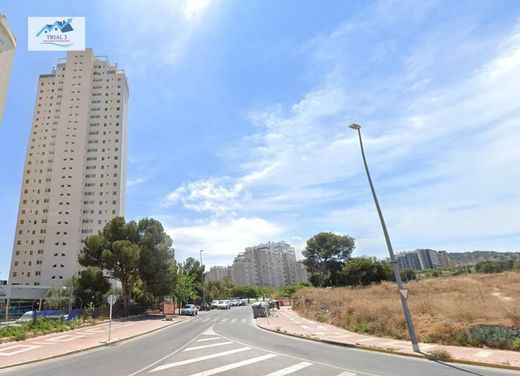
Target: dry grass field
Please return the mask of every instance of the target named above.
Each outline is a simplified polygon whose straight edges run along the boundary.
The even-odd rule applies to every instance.
[[[426,279],[408,283],[409,293],[408,300],[419,340],[425,342],[506,348],[520,350],[520,272],[506,272],[493,274],[476,274],[465,276]],[[388,282],[366,288],[344,288],[324,289],[308,288],[298,291],[293,297],[293,306],[296,311],[308,318],[333,324],[352,331],[368,333],[384,337],[407,338],[407,333],[396,285]],[[496,327],[490,330],[487,325]]]

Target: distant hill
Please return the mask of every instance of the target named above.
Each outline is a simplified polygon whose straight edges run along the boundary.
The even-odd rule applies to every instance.
[[[448,255],[451,261],[455,265],[473,265],[477,263],[482,261],[495,260],[499,260],[520,259],[520,252],[506,252],[484,251],[472,251],[470,252],[449,252]]]

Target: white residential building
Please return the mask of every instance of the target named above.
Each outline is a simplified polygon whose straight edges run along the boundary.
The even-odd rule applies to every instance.
[[[291,284],[307,282],[307,274],[305,269],[302,265],[297,263],[294,248],[285,242],[269,242],[252,247],[249,247],[235,258],[233,265],[231,267],[231,278],[236,285],[249,285],[261,286],[265,285],[279,287]]]
[[[125,73],[110,63],[106,57],[95,56],[92,49],[68,52],[66,59],[60,59],[52,72],[39,76],[32,126],[25,164],[9,279],[10,285],[31,285],[54,286],[79,273],[80,269],[77,258],[86,237],[96,233],[114,216],[123,216],[125,211],[126,164],[127,148],[127,105],[129,92]]]

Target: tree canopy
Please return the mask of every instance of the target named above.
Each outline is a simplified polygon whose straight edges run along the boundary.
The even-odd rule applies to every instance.
[[[341,283],[338,278],[338,274],[345,262],[349,260],[352,252],[355,247],[354,239],[348,235],[344,236],[335,234],[331,232],[322,232],[315,235],[307,241],[307,245],[303,252],[305,258],[304,262],[308,271],[311,275],[311,282],[319,287],[328,286],[336,286]]]
[[[391,280],[392,276],[392,271],[386,262],[378,260],[374,257],[366,257],[364,256],[351,259],[342,269],[342,275],[346,285],[355,286],[362,285],[360,286],[365,286],[387,280]]]
[[[113,278],[121,282],[124,306],[127,309],[130,296],[135,286],[143,285],[143,294],[146,300],[150,296],[164,295],[170,292],[172,283],[171,262],[173,258],[172,239],[165,233],[161,223],[153,219],[142,219],[138,224],[134,221],[126,222],[123,217],[115,217],[105,225],[102,231],[85,239],[85,246],[78,256],[79,264],[87,268],[82,276],[84,288],[90,283],[94,283],[99,287],[107,288],[100,280],[100,273],[106,272],[109,278]],[[98,270],[91,269],[87,267],[98,268]]]

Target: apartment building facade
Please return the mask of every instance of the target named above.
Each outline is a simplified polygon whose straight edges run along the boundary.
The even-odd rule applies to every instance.
[[[8,89],[16,46],[16,39],[10,29],[5,16],[0,13],[0,125],[2,124],[5,104],[7,96]]]
[[[437,251],[430,249],[418,249],[408,252],[403,252],[396,255],[397,260],[400,270],[410,269],[415,270],[433,269],[436,268],[447,267],[451,264],[446,251]]]
[[[236,285],[243,285],[266,286],[281,287],[290,284],[308,282],[307,273],[304,266],[296,261],[295,252],[294,248],[287,243],[283,242],[270,242],[247,248],[236,257],[231,268],[231,278]]]
[[[66,59],[59,59],[52,73],[40,75],[28,149],[26,156],[9,280],[10,285],[31,285],[54,286],[79,273],[80,267],[76,259],[86,237],[96,233],[114,216],[124,215],[125,209],[128,86],[125,73],[105,57],[95,56],[92,48],[84,51],[68,51]]]

